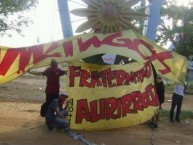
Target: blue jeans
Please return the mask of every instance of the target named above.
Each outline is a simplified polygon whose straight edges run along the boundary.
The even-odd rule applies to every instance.
[[[52,125],[55,127],[66,127],[68,125],[68,121],[66,119],[62,118],[58,118],[60,117],[56,118],[55,123]]]
[[[68,126],[69,122],[67,121],[68,120],[63,118],[57,117],[54,122],[55,123],[50,124],[47,120],[46,123],[49,130],[53,130],[53,128],[58,127],[64,127]],[[67,116],[68,115],[68,111],[67,110],[63,110],[61,111],[64,116]]]

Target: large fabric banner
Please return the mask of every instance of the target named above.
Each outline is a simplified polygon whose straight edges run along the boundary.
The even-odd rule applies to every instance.
[[[14,79],[18,77],[24,73],[30,68],[35,68],[48,65],[51,59],[55,59],[59,62],[70,62],[79,61],[84,58],[92,56],[98,54],[115,54],[124,56],[128,57],[137,61],[147,60],[151,60],[155,67],[157,73],[169,79],[180,83],[184,83],[187,67],[187,62],[185,58],[175,53],[162,48],[155,43],[146,38],[141,35],[129,30],[121,32],[108,34],[105,35],[97,33],[92,33],[84,34],[67,39],[39,45],[27,47],[20,48],[16,48],[0,47],[0,84]]]
[[[154,85],[154,79],[152,69],[151,62],[142,61],[126,65],[112,65],[102,66],[90,64],[80,63],[70,63],[69,68],[68,76],[67,91],[70,97],[68,101],[69,115],[70,124],[72,129],[85,130],[97,130],[117,128],[130,126],[142,123],[146,121],[151,119],[155,112],[159,103],[158,104],[158,100]]]

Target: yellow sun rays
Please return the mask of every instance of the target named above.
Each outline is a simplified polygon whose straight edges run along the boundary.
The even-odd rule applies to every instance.
[[[132,29],[136,30],[136,28],[132,23],[132,21],[137,20],[141,20],[145,18],[146,18],[146,14],[143,12],[137,11],[132,9],[133,6],[137,4],[140,0],[82,0],[87,6],[87,8],[81,8],[72,10],[71,13],[78,16],[85,17],[88,19],[88,20],[80,25],[76,30],[77,34],[78,33],[85,31],[89,29],[99,29],[101,33],[107,34],[106,33],[116,32],[128,29]]]

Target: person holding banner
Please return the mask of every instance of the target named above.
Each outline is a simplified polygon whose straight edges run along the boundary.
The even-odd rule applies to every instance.
[[[61,70],[62,69],[58,68],[58,64],[55,59],[52,59],[51,62],[50,67],[48,67],[45,71],[41,72],[37,72],[29,70],[27,71],[31,74],[36,75],[42,75],[47,77],[47,85],[45,90],[46,96],[46,102],[50,103],[52,101],[59,98],[59,93],[60,87],[59,80],[60,76],[67,74],[67,71]]]
[[[159,102],[159,107],[154,113],[154,115],[151,120],[147,122],[150,128],[158,128],[158,123],[160,115],[160,109],[162,109],[161,106],[163,102],[164,104],[165,94],[165,86],[162,80],[160,75],[158,75],[153,64],[151,64],[154,78],[155,87],[157,94]]]
[[[67,107],[67,101],[68,95],[66,94],[61,94],[59,98],[60,99],[56,99],[51,102],[48,107],[45,117],[45,121],[49,131],[52,132],[53,132],[55,127],[64,127],[64,129],[68,127],[69,126],[69,122],[66,118],[68,114]]]
[[[170,112],[170,120],[173,124],[174,120],[173,118],[174,116],[174,110],[177,105],[175,120],[176,121],[179,123],[180,123],[180,119],[179,118],[181,110],[182,103],[185,89],[185,86],[181,84],[176,84],[174,90],[174,92],[172,98],[172,102]]]
[[[157,75],[156,78],[155,84],[158,97],[159,101],[159,109],[162,109],[162,104],[164,103],[165,97],[165,86],[163,81],[162,80],[161,76],[159,75]]]
[[[158,123],[160,115],[160,109],[162,109],[161,105],[164,103],[165,95],[165,86],[162,80],[160,75],[156,74],[155,77],[156,77],[155,80],[155,85],[157,94],[159,101],[159,109],[156,110],[154,116],[153,116],[151,121],[149,125],[150,125],[151,128],[156,128],[158,127]]]

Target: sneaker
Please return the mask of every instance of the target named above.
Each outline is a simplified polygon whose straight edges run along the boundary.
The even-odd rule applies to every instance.
[[[49,129],[49,132],[52,132],[50,133],[54,132],[54,129]]]
[[[49,132],[54,132],[54,128],[52,127],[48,127]]]
[[[173,118],[170,118],[170,122],[173,123],[174,123],[174,122]]]
[[[151,128],[154,128],[154,123],[152,122],[148,122],[148,126]]]
[[[158,125],[155,123],[153,123],[153,128],[158,128]]]
[[[69,127],[65,127],[64,130],[64,132],[68,133],[70,129]]]

